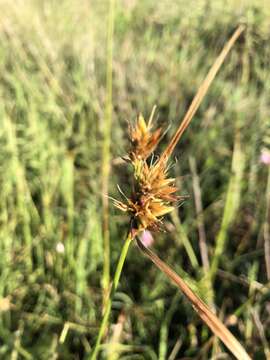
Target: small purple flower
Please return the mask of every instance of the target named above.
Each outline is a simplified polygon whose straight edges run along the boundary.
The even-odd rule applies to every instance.
[[[141,235],[140,234],[140,239],[143,244],[145,247],[149,247],[154,243],[154,239],[150,231],[146,230],[145,229]]]
[[[262,151],[260,157],[260,162],[266,165],[270,165],[270,151],[269,151],[265,149],[263,150]]]

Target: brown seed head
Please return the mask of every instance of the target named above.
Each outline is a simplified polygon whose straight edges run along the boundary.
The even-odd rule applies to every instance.
[[[124,203],[115,200],[114,205],[121,210],[127,212],[131,215],[135,227],[140,231],[148,228],[153,230],[160,229],[162,222],[162,217],[166,214],[173,210],[172,204],[181,198],[175,195],[177,189],[174,185],[174,178],[168,178],[168,168],[165,162],[157,161],[148,165],[147,160],[159,142],[161,135],[161,128],[152,132],[152,126],[150,120],[147,125],[141,114],[137,120],[136,124],[130,128],[129,132],[131,144],[131,149],[129,153],[129,159],[133,166],[134,172],[134,190],[130,198]]]
[[[156,147],[160,139],[161,135],[161,130],[160,128],[152,132],[152,125],[150,120],[147,125],[142,115],[139,115],[135,126],[129,126],[129,135],[131,143],[131,149],[129,155],[131,161],[138,159],[146,160],[149,157]]]

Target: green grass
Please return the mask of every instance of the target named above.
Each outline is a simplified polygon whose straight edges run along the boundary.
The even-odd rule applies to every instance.
[[[103,135],[108,133],[106,118],[107,29],[109,1],[3,1],[0,5],[0,209],[0,359],[82,359],[90,354],[95,342],[102,315],[104,251],[102,224],[102,149],[108,149],[108,141],[104,146]],[[168,130],[159,148],[164,149],[201,82],[223,45],[240,22],[247,25],[245,34],[233,49],[174,154],[175,158],[171,171],[180,186],[180,194],[190,195],[172,217],[166,218],[167,232],[154,234],[156,251],[184,277],[202,298],[209,301],[209,284],[202,266],[199,247],[198,218],[195,207],[189,157],[195,157],[202,199],[203,217],[212,278],[215,304],[224,321],[254,359],[265,359],[269,354],[269,279],[266,274],[265,247],[266,212],[269,201],[268,168],[259,162],[260,151],[269,141],[270,36],[269,23],[270,6],[267,2],[243,1],[237,7],[233,1],[154,1],[118,0],[115,9],[112,73],[112,125],[110,153],[106,153],[111,163],[108,194],[119,199],[117,184],[128,194],[129,190],[129,173],[118,159],[128,150],[127,121],[132,121],[140,111],[147,117],[156,103],[159,124]],[[201,322],[188,304],[155,268],[132,246],[112,306],[112,314],[109,331],[102,347],[101,359],[106,358],[106,351],[115,359],[160,359],[211,358],[213,336]],[[110,271],[114,272],[129,220],[110,205]],[[118,349],[112,341],[116,323],[122,313],[124,317],[123,328],[118,338]],[[222,345],[217,345],[216,352],[225,351]]]

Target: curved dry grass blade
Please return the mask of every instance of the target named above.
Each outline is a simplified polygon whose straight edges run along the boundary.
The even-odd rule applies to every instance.
[[[233,34],[229,41],[225,45],[219,56],[218,56],[208,73],[205,79],[199,88],[184,118],[175,134],[160,158],[160,162],[164,161],[166,162],[172,153],[180,138],[183,133],[188,126],[201,103],[209,88],[217,73],[235,42],[243,31],[245,26],[240,25]]]
[[[238,341],[231,333],[222,323],[212,312],[206,304],[195,294],[178,274],[177,274],[165,263],[155,254],[150,250],[144,246],[140,240],[136,237],[136,241],[139,248],[166,276],[175,283],[188,299],[191,303],[194,309],[203,321],[204,323],[208,325],[215,335],[219,337],[220,339],[234,355],[238,360],[252,360]]]

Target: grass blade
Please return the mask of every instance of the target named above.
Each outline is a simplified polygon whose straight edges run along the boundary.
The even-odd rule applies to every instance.
[[[221,322],[217,317],[201,299],[195,294],[178,274],[177,274],[165,263],[155,254],[149,249],[144,246],[140,240],[136,237],[137,244],[140,249],[172,282],[174,282],[177,286],[184,294],[191,303],[194,309],[205,324],[207,324],[214,334],[220,338],[220,339],[234,355],[238,360],[252,360],[238,341],[232,334]]]
[[[234,220],[240,205],[241,189],[241,185],[243,177],[245,159],[244,154],[242,150],[242,145],[240,139],[240,135],[238,131],[235,136],[234,144],[234,148],[232,158],[232,166],[231,174],[227,191],[224,210],[221,225],[219,232],[217,236],[216,244],[212,261],[210,267],[211,277],[213,282],[215,278],[221,258],[225,248],[228,235],[228,231],[231,225]]]
[[[201,103],[209,88],[217,73],[235,42],[244,30],[244,26],[240,25],[236,30],[232,36],[226,44],[209,71],[205,79],[199,88],[187,112],[186,113],[184,118],[175,134],[160,158],[160,163],[165,160],[165,163],[172,153],[180,138],[190,123]]]

